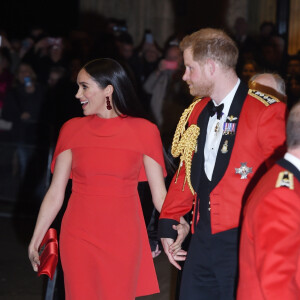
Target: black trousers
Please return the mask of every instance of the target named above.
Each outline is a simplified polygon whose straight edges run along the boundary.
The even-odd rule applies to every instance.
[[[201,201],[197,200],[197,209],[200,213],[200,219],[195,229],[195,233],[192,236],[188,251],[187,260],[185,261],[182,275],[179,300],[235,300],[238,266],[238,259],[239,229],[235,228],[230,230],[215,234],[211,234],[209,201],[210,195],[210,182],[206,176],[203,168],[200,182],[196,193],[201,196]]]
[[[192,237],[188,253],[187,259],[184,265],[180,290],[180,300],[235,300],[238,266],[238,252],[239,228],[233,229],[213,235],[204,228],[199,227]]]

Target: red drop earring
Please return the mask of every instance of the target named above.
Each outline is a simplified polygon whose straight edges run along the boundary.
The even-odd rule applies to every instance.
[[[108,96],[106,96],[106,104],[107,110],[111,110],[112,108],[110,101]]]

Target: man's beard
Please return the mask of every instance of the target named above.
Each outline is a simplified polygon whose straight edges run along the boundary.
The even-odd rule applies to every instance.
[[[192,85],[192,89],[190,89],[190,92],[192,96],[203,97],[210,97],[212,93],[213,89],[213,84],[207,83],[208,84],[204,84],[194,87],[196,86]]]

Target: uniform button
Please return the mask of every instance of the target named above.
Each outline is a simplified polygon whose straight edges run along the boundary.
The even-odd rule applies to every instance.
[[[190,222],[191,226],[193,222],[191,220]]]
[[[192,211],[191,213],[193,216],[194,211]]]
[[[193,201],[193,205],[195,205],[195,201]]]

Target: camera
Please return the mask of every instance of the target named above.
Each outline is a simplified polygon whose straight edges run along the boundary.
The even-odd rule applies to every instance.
[[[151,32],[149,32],[145,34],[145,42],[149,44],[153,44],[154,42],[153,36]]]

